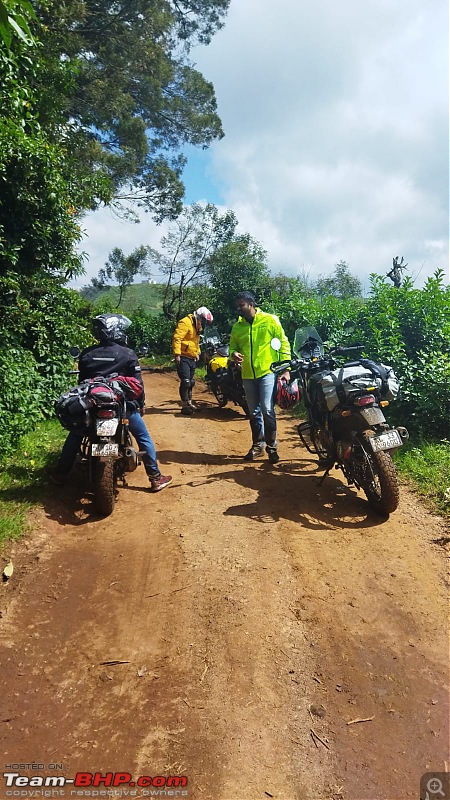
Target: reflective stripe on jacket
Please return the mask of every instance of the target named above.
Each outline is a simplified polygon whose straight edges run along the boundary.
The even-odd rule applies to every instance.
[[[172,347],[173,355],[183,355],[192,358],[196,358],[200,350],[199,346],[200,336],[196,329],[195,317],[191,314],[178,321],[172,339]]]
[[[274,362],[291,358],[291,349],[287,337],[277,316],[262,311],[258,308],[251,324],[242,317],[234,324],[231,333],[229,348],[230,358],[237,351],[245,357],[242,366],[242,379],[254,379],[262,377],[270,372],[270,365]],[[270,345],[273,338],[279,339],[281,343],[281,349],[277,351]]]

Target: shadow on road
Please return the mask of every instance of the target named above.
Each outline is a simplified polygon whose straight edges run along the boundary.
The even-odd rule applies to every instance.
[[[317,476],[314,471],[316,465],[311,461],[279,463],[275,468],[266,461],[222,471],[207,477],[203,482],[223,481],[232,482],[258,493],[257,499],[253,502],[229,506],[224,513],[228,516],[241,516],[263,523],[289,520],[311,530],[356,529],[375,527],[386,522],[386,518],[372,512],[366,501],[332,475],[328,476],[320,487],[318,483],[322,473]],[[228,492],[232,497],[232,490],[224,485],[224,493]],[[193,481],[191,485],[198,486],[200,481]]]

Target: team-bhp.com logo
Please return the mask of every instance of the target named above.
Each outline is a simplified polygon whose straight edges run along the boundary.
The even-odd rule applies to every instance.
[[[134,780],[129,772],[111,772],[103,773],[77,772],[74,778],[69,778],[59,775],[38,775],[28,776],[12,771],[3,773],[6,790],[6,797],[26,797],[30,798],[47,797],[74,797],[78,796],[99,797],[136,797],[139,793],[139,797],[188,796],[187,785],[188,781],[186,776],[141,776]]]

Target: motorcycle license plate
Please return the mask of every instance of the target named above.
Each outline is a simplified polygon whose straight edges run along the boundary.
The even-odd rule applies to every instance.
[[[374,452],[392,449],[400,446],[404,443],[397,430],[391,430],[375,437],[369,437],[368,439]]]
[[[96,431],[98,436],[113,436],[116,432],[119,422],[117,418],[109,419],[96,420]]]
[[[119,447],[117,443],[111,443],[92,443],[92,456],[102,457],[103,456],[118,456],[118,447]]]

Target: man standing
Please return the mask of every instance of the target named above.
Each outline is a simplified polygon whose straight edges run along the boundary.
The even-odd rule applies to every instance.
[[[213,314],[204,306],[178,321],[172,339],[172,347],[177,369],[177,373],[180,379],[179,393],[182,401],[181,413],[188,415],[194,413],[197,407],[192,400],[192,389],[195,384],[194,375],[200,352],[200,335],[206,325],[210,325],[213,321]]]
[[[275,464],[280,460],[277,450],[276,421],[274,406],[275,375],[270,369],[271,364],[278,360],[291,359],[291,351],[289,342],[279,320],[275,315],[264,312],[257,307],[254,295],[250,292],[241,292],[236,296],[237,309],[239,318],[232,328],[229,347],[230,355],[237,364],[241,364],[243,383],[250,414],[250,423],[252,434],[252,447],[244,457],[244,461],[252,461],[263,454],[266,447],[270,463]],[[279,377],[289,379],[289,371]]]

